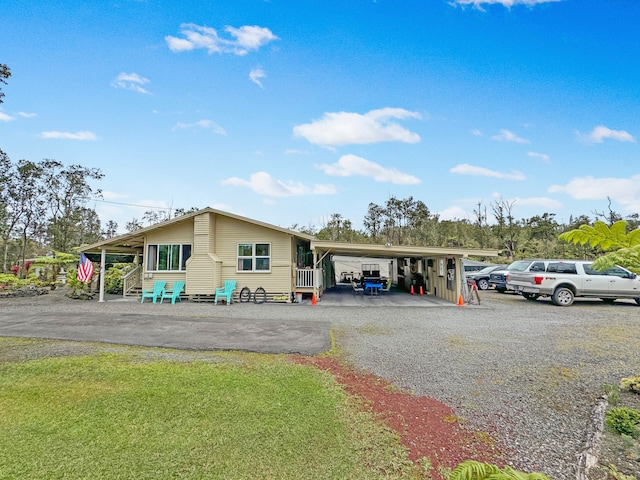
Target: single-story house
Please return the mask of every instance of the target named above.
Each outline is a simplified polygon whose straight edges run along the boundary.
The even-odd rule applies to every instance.
[[[135,295],[144,289],[151,289],[156,280],[166,280],[168,290],[175,281],[185,281],[184,297],[194,300],[212,299],[216,289],[223,286],[225,280],[237,280],[236,298],[242,288],[247,286],[252,293],[261,286],[266,292],[268,299],[291,300],[298,294],[313,294],[319,297],[336,283],[331,262],[333,255],[340,255],[397,259],[399,277],[407,289],[421,277],[425,291],[455,303],[461,291],[460,279],[464,279],[461,258],[468,256],[497,256],[496,250],[380,245],[322,241],[309,235],[207,207],[157,224],[82,247],[79,251],[101,255],[100,272],[104,272],[106,254],[134,254],[139,265],[124,278],[124,295]],[[100,275],[100,301],[104,301],[104,275]]]

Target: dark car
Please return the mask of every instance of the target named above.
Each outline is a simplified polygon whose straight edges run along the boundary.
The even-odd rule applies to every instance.
[[[497,292],[502,293],[509,291],[513,292],[513,288],[510,288],[507,284],[508,274],[513,271],[518,272],[540,271],[544,272],[549,261],[550,260],[528,260],[518,260],[513,262],[506,267],[502,266],[502,268],[494,271],[490,274],[489,283],[489,287],[494,287]]]
[[[489,287],[489,282],[490,274],[494,271],[505,268],[505,265],[490,265],[478,271],[471,272],[467,272],[466,275],[467,281],[473,281],[477,285],[478,289],[483,290],[487,290]]]

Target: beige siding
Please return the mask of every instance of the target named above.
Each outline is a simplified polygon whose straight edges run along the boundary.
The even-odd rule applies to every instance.
[[[221,276],[217,286],[221,286],[228,279],[236,279],[238,291],[246,285],[252,292],[259,287],[263,287],[268,293],[289,293],[293,291],[292,271],[293,245],[291,235],[227,217],[218,216],[216,220],[215,253],[222,262]],[[238,243],[271,243],[271,272],[237,272],[237,247]]]
[[[461,291],[460,290],[461,273],[463,270],[462,262],[460,257],[456,257],[455,260],[456,263],[455,268],[456,271],[454,284],[452,290],[447,289],[447,258],[443,258],[444,262],[444,276],[439,276],[439,258],[434,258],[434,264],[430,273],[430,281],[433,280],[433,286],[429,285],[429,291],[433,293],[435,291],[436,296],[456,304]]]
[[[148,251],[147,246],[150,244],[193,244],[193,231],[191,219],[187,221],[176,223],[162,229],[152,231],[145,237],[142,289],[152,289],[153,285],[156,280],[162,280],[167,281],[167,289],[171,288],[174,281],[185,281],[185,272],[147,272],[147,255]]]
[[[216,288],[221,287],[227,279],[237,279],[237,292],[246,285],[252,292],[260,286],[270,293],[292,293],[295,282],[295,241],[289,234],[232,218],[208,212],[193,217],[186,221],[175,224],[150,232],[145,242],[145,256],[148,244],[187,243],[192,245],[191,258],[186,262],[186,272],[152,272],[152,279],[146,269],[146,258],[143,288],[147,289],[152,288],[154,280],[167,280],[169,289],[175,280],[186,280],[185,292],[188,295],[213,295]],[[237,247],[238,243],[269,243],[271,247],[271,272],[237,272]]]
[[[193,229],[194,243],[191,257],[187,263],[186,288],[186,293],[190,295],[210,295],[214,293],[217,286],[220,274],[221,262],[216,256],[212,246],[215,235],[215,225],[213,215],[207,213],[193,218]]]

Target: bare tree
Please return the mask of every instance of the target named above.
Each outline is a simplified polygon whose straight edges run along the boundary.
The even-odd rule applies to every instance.
[[[607,195],[608,207],[608,212],[603,212],[593,211],[592,213],[595,215],[596,219],[601,218],[605,222],[606,222],[610,228],[614,223],[622,219],[622,215],[616,212],[611,208],[612,202],[611,198]]]
[[[491,205],[497,224],[493,230],[499,241],[506,250],[507,258],[514,258],[517,245],[517,238],[519,226],[513,215],[513,208],[515,201],[509,202],[501,197],[499,200],[494,201]]]

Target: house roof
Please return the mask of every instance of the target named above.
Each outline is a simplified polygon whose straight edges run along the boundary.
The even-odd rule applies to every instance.
[[[375,244],[362,244],[315,240],[311,240],[311,249],[316,251],[322,254],[327,253],[350,256],[373,257],[379,258],[436,257],[454,256],[463,257],[469,256],[492,257],[498,257],[498,250],[486,249],[459,248],[392,245],[388,244],[381,245]]]
[[[210,213],[238,220],[277,231],[306,240],[314,240],[313,236],[280,227],[263,222],[238,215],[207,207],[206,208],[164,221],[126,234],[120,235],[88,245],[82,246],[78,251],[85,252],[98,252],[104,249],[112,253],[116,252],[121,253],[137,253],[144,245],[144,238],[149,232],[186,221],[190,221],[194,217],[206,213]]]

